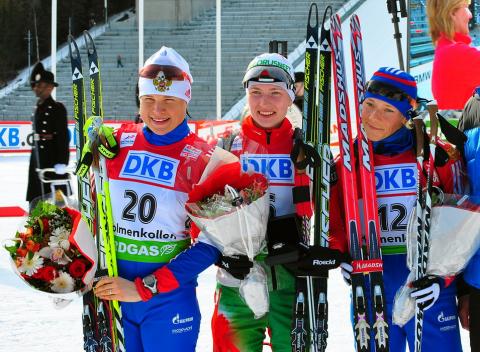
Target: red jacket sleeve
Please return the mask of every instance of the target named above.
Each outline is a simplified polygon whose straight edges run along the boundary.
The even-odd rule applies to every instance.
[[[330,229],[329,238],[329,247],[333,249],[337,249],[344,253],[348,252],[348,245],[345,227],[345,219],[343,216],[344,203],[343,202],[343,194],[341,184],[341,173],[332,169],[333,180],[330,190],[330,208],[329,231]],[[338,169],[338,157],[335,163],[335,169]]]

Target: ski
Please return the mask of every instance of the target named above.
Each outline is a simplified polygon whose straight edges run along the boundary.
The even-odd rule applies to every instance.
[[[68,40],[69,44],[69,53],[71,65],[72,77],[73,109],[73,113],[75,121],[75,132],[76,156],[77,164],[80,160],[86,142],[86,137],[83,132],[86,119],[86,107],[82,63],[79,49],[73,37],[69,36]],[[96,352],[98,347],[98,342],[96,338],[96,309],[95,298],[92,291],[88,291],[83,297],[83,312],[82,316],[84,341],[84,350],[88,352]],[[77,175],[78,197],[79,210],[81,211],[82,217],[87,224],[92,234],[95,234],[95,219],[94,204],[92,199],[91,186],[88,175],[82,176]]]
[[[93,168],[97,200],[97,216],[100,235],[97,239],[99,246],[100,254],[99,271],[97,276],[118,276],[114,240],[113,221],[109,191],[108,177],[104,152],[111,158],[115,155],[115,151],[106,151],[99,145],[99,164]],[[121,322],[121,310],[118,301],[111,301],[97,300],[97,324],[99,331],[99,343],[102,352],[116,351],[125,352],[123,328]],[[90,85],[92,124],[92,137],[88,139],[92,142],[99,139],[100,135],[106,137],[106,130],[103,125],[103,110],[100,68],[97,51],[93,39],[86,30],[84,34],[88,60]],[[112,143],[113,134],[111,132],[107,139]]]
[[[301,189],[309,202],[304,207],[296,206],[297,214],[301,220],[301,242],[307,246],[312,242],[311,231],[313,212],[311,204],[310,178],[307,174],[307,166],[314,167],[312,157],[316,150],[311,142],[310,144],[307,136],[311,137],[316,131],[315,126],[317,119],[316,93],[318,40],[319,30],[318,8],[316,4],[312,3],[309,10],[306,37],[304,90],[304,102],[302,114],[302,129],[296,129],[294,147],[292,151],[292,161],[295,166],[295,186],[293,190],[293,199],[299,198],[298,194]],[[316,331],[314,289],[312,277],[295,278],[296,291],[295,296],[295,305],[291,335],[293,352],[317,351],[318,343],[314,331]]]
[[[435,102],[427,105],[430,118],[430,124],[429,155],[428,164],[426,193],[423,195],[421,182],[423,171],[424,152],[423,143],[423,121],[419,119],[414,120],[417,138],[417,173],[418,175],[416,212],[417,216],[417,249],[416,254],[417,258],[416,269],[416,280],[420,279],[426,275],[429,251],[430,233],[430,225],[432,206],[432,191],[434,172],[434,167],[438,128],[438,120],[436,115],[438,108]],[[415,311],[415,352],[421,352],[422,348],[423,322],[424,311],[421,305],[416,304]]]
[[[317,138],[312,138],[313,143],[316,143],[316,147],[321,159],[321,164],[319,168],[314,169],[313,185],[314,199],[314,221],[313,234],[314,244],[319,244],[323,247],[328,247],[329,233],[329,208],[331,173],[331,167],[333,160],[330,148],[330,120],[331,98],[331,57],[330,28],[326,26],[326,21],[332,16],[332,8],[328,5],[324,12],[320,34],[318,66],[317,65],[318,79],[318,93],[316,97],[318,109],[318,115]],[[315,288],[314,292],[316,300],[315,315],[316,324],[313,333],[318,344],[317,351],[326,351],[328,334],[328,316],[327,281],[328,277],[322,277],[315,280]]]
[[[99,134],[104,132],[100,73],[97,54],[93,40],[87,31],[85,31],[85,40],[88,56],[91,102],[91,111],[94,116],[86,120],[86,108],[84,84],[80,54],[78,47],[73,37],[69,37],[69,46],[72,69],[72,83],[74,98],[74,113],[78,113],[78,119],[75,115],[76,122],[77,144],[77,176],[80,183],[79,188],[79,195],[83,196],[80,200],[82,215],[86,218],[92,232],[96,234],[96,239],[98,255],[98,265],[96,273],[96,279],[106,275],[112,276],[117,275],[110,199],[108,191],[108,181],[104,156],[99,155],[99,166],[93,168],[96,199],[96,204],[92,199],[89,168],[94,159],[92,150],[95,146],[93,142],[99,140]],[[84,329],[84,350],[88,352],[100,352],[125,351],[120,307],[118,302],[100,300],[90,291],[84,295],[83,323]],[[88,196],[90,208],[83,206],[83,199]],[[113,158],[114,154],[107,150],[106,154]],[[112,143],[113,133],[107,139]]]
[[[362,238],[360,230],[360,218],[358,206],[357,181],[351,126],[351,121],[346,82],[346,72],[344,55],[343,40],[340,17],[334,14],[331,18],[331,37],[334,86],[336,97],[336,111],[338,128],[340,156],[340,165],[345,212],[345,224],[352,263],[354,269],[351,276],[354,328],[354,335],[357,351],[363,352],[370,351],[370,332],[371,328],[367,311],[364,269],[370,265],[363,261],[362,247]]]
[[[389,348],[389,334],[386,313],[385,294],[383,280],[383,264],[380,246],[380,229],[378,217],[378,208],[372,146],[363,127],[361,117],[361,104],[364,100],[365,88],[365,74],[361,28],[359,19],[357,15],[352,15],[350,22],[351,36],[351,49],[355,107],[357,130],[358,154],[360,174],[360,183],[362,191],[364,222],[364,230],[366,242],[366,251],[370,265],[369,272],[370,293],[373,324],[373,335],[376,352],[387,352]]]
[[[305,246],[314,245],[328,246],[329,220],[329,198],[331,154],[329,145],[331,64],[330,35],[326,22],[332,12],[331,6],[327,7],[324,14],[320,33],[317,4],[313,3],[310,8],[307,27],[305,61],[304,102],[302,116],[302,130],[296,129],[295,134],[295,144],[292,154],[292,160],[295,165],[295,177],[294,198],[296,203],[297,213],[301,220],[302,241]],[[291,333],[292,339],[292,351],[296,352],[309,351],[325,351],[327,346],[328,324],[327,277],[317,278],[308,277],[296,279],[296,292],[294,316]],[[313,208],[310,200],[302,207],[299,203],[305,202],[305,199],[313,199]],[[298,198],[303,201],[297,203]]]

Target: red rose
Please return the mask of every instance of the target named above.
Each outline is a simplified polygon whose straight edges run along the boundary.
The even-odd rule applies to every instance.
[[[54,267],[50,266],[46,266],[39,269],[36,273],[32,275],[32,278],[43,280],[47,282],[49,282],[53,280],[57,275],[56,269]]]
[[[17,255],[21,257],[25,257],[27,255],[28,251],[27,249],[21,247],[16,250]]]
[[[71,263],[69,267],[69,271],[70,275],[74,278],[82,278],[86,270],[86,265],[84,261],[79,259],[76,259]]]
[[[58,276],[55,268],[51,266],[47,266],[42,268],[43,270],[43,275],[42,275],[44,280],[49,282],[56,278]]]

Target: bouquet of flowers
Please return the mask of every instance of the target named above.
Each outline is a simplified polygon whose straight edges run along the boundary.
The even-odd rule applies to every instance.
[[[47,201],[39,201],[36,206],[25,220],[22,227],[16,233],[15,238],[8,240],[10,245],[6,244],[5,249],[9,252],[14,270],[28,286],[36,290],[50,294],[54,294],[54,298],[71,300],[75,296],[82,295],[93,280],[96,268],[96,247],[94,239],[85,222],[81,219],[81,215],[77,210],[66,207],[61,208]]]
[[[216,246],[225,256],[238,255],[246,255],[254,264],[246,278],[239,283],[240,293],[249,307],[257,318],[263,316],[268,310],[268,294],[266,274],[261,266],[254,262],[254,258],[265,246],[265,237],[269,211],[269,198],[266,178],[260,174],[250,174],[242,173],[239,163],[231,163],[219,167],[201,183],[195,186],[189,194],[189,198],[186,205],[187,212],[195,225],[212,245]],[[231,282],[237,280],[232,278]]]
[[[440,193],[441,197],[435,196],[434,201],[438,202],[433,206],[430,231],[430,247],[426,274],[446,278],[451,278],[463,270],[480,246],[480,206],[478,200],[468,196]],[[413,211],[407,229],[407,262],[410,272],[405,285],[400,288],[395,297],[393,313],[393,323],[402,327],[413,317],[415,310],[415,300],[409,296],[413,289],[410,284],[414,281],[416,276],[417,224],[415,211]]]

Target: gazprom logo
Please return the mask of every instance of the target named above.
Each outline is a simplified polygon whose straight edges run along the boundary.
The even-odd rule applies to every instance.
[[[407,163],[403,164],[398,164],[386,166],[375,166],[375,173],[377,194],[382,195],[389,194],[416,193],[416,173],[417,171],[415,163]]]
[[[293,164],[288,154],[257,154],[253,155],[249,154],[243,154],[241,157],[241,161],[243,172],[252,171],[262,173],[270,182],[287,183],[293,183],[294,179]]]
[[[179,161],[175,159],[146,152],[133,151],[129,151],[120,173],[120,177],[150,182],[172,187],[174,186]]]

